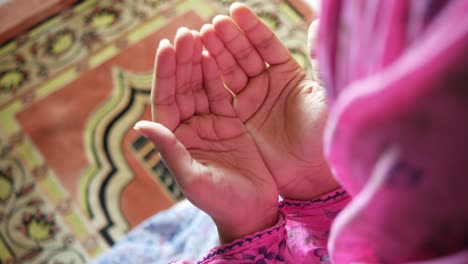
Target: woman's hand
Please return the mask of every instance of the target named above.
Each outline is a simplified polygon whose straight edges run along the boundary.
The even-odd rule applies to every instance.
[[[181,27],[177,33],[173,48],[168,40],[161,41],[156,56],[152,101],[153,118],[155,122],[142,121],[136,124],[135,129],[153,142],[161,154],[165,163],[175,178],[185,196],[195,205],[212,217],[217,226],[222,242],[228,242],[248,234],[268,228],[276,223],[278,214],[278,194],[276,185],[253,140],[232,106],[232,96],[224,87],[215,60],[207,54],[202,54],[202,42],[199,33]]]
[[[339,187],[332,176],[322,153],[322,134],[327,114],[324,89],[306,77],[305,72],[293,58],[286,47],[281,43],[270,29],[245,5],[237,3],[231,6],[231,16],[215,16],[212,25],[205,25],[201,31],[203,43],[216,60],[226,86],[236,95],[232,105],[235,112],[254,139],[266,164],[276,181],[280,195],[286,198],[304,200],[310,199]],[[309,41],[313,42],[312,35]]]

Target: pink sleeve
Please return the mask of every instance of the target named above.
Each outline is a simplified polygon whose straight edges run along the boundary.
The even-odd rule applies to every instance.
[[[329,258],[326,247],[331,224],[336,215],[342,210],[349,200],[348,194],[343,189],[339,189],[309,201],[283,200],[280,204],[280,213],[278,222],[275,226],[257,233],[247,236],[228,244],[212,249],[205,258],[198,263],[305,263],[328,263]],[[193,262],[182,261],[176,263],[180,264]]]

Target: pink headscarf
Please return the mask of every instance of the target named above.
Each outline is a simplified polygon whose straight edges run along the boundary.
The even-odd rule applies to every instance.
[[[367,262],[390,263],[420,260],[448,255],[468,248],[468,20],[468,0],[443,1],[439,0],[387,0],[357,1],[323,0],[317,51],[323,81],[327,89],[331,112],[325,133],[325,152],[337,179],[355,198],[338,217],[333,225],[329,245],[331,256],[335,263]]]

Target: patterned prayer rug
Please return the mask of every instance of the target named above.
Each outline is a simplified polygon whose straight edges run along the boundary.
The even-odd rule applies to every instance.
[[[149,98],[155,49],[160,39],[173,37],[177,28],[181,26],[198,29],[215,15],[227,12],[232,0],[84,0],[33,27],[25,33],[0,45],[0,263],[85,263],[108,248],[134,226],[155,213],[169,207],[183,197],[170,174],[161,161],[156,149],[144,138],[132,131],[133,124],[139,119],[150,119]],[[298,61],[310,70],[305,47],[308,22],[314,16],[301,1],[278,1],[248,0],[248,4],[274,29],[287,44]]]

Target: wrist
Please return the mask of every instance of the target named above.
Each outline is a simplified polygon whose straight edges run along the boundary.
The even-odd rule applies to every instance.
[[[279,209],[278,207],[270,212],[261,214],[257,214],[252,213],[249,217],[236,217],[237,221],[233,221],[233,218],[229,219],[219,220],[213,219],[217,227],[219,238],[221,244],[225,244],[241,238],[247,235],[262,231],[273,226],[278,222],[279,213]]]
[[[296,176],[286,185],[279,187],[279,193],[282,198],[301,201],[307,201],[337,189],[341,187],[339,183],[335,179],[327,163],[325,161],[322,166],[310,167],[304,170],[297,169],[299,170],[293,172],[289,172]]]

